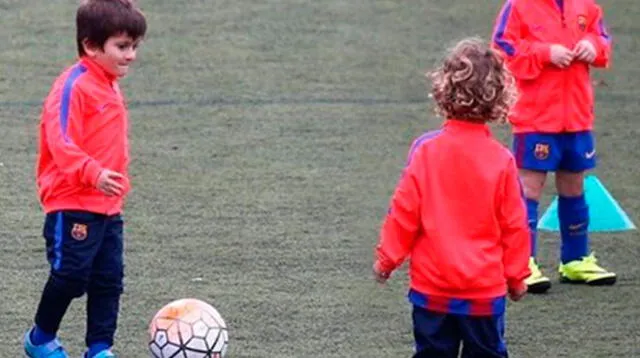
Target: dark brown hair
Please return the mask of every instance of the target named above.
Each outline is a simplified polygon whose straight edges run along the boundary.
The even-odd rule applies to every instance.
[[[428,74],[432,81],[432,95],[437,105],[436,112],[444,117],[481,122],[500,122],[505,120],[517,96],[517,91],[514,78],[505,66],[503,58],[480,39],[476,38],[469,38],[461,41],[452,48],[444,60],[443,64],[434,71]]]
[[[77,10],[76,17],[77,42],[78,54],[81,56],[85,55],[83,41],[87,40],[91,45],[103,48],[105,43],[111,36],[115,36],[121,34],[126,34],[135,40],[144,36],[146,32],[147,26],[145,16],[135,4],[133,0],[82,0]]]

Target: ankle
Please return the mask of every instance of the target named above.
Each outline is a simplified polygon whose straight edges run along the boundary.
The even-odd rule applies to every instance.
[[[98,342],[90,345],[86,356],[87,358],[91,358],[95,356],[101,352],[109,349],[110,347],[111,346],[106,343],[102,342]]]
[[[51,333],[43,331],[41,328],[36,325],[35,324],[29,335],[30,340],[33,345],[42,345],[50,342],[54,340],[56,337],[55,333]]]

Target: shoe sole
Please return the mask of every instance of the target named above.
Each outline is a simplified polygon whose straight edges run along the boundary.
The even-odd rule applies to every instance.
[[[580,280],[572,280],[568,278],[564,277],[561,277],[560,281],[561,283],[574,284],[585,284],[591,286],[608,286],[613,285],[617,282],[617,277],[613,276],[615,277],[607,277],[590,281]]]
[[[527,289],[528,293],[537,294],[542,294],[547,292],[551,287],[551,282],[549,281],[541,281],[543,282],[538,282],[530,285],[529,284]]]

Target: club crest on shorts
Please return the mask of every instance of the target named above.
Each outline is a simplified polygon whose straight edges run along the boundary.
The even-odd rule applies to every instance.
[[[534,155],[536,159],[540,160],[544,160],[548,158],[550,153],[550,148],[549,144],[543,143],[537,143],[535,146],[534,151]]]
[[[82,224],[74,223],[72,228],[71,230],[71,234],[72,238],[78,241],[81,241],[86,239],[88,235],[88,229],[86,224]]]
[[[577,22],[578,26],[581,31],[586,31],[586,26],[587,20],[586,22],[586,17],[582,15],[579,15],[577,18]]]

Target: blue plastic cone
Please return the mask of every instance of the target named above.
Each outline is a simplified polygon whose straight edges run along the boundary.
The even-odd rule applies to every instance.
[[[590,219],[589,224],[589,232],[605,232],[634,230],[637,228],[621,207],[600,181],[594,175],[590,175],[585,178],[585,195],[589,210]],[[538,229],[549,231],[559,231],[559,224],[557,208],[557,203],[558,199],[556,195],[549,207],[540,219],[538,225]]]

